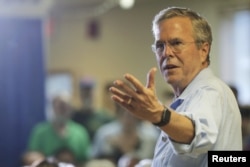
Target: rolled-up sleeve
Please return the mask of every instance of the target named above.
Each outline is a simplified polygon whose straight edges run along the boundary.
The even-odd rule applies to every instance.
[[[217,91],[212,90],[199,90],[189,104],[184,104],[185,106],[179,108],[179,113],[189,118],[193,123],[195,131],[195,136],[190,144],[186,144],[178,143],[174,141],[171,141],[171,144],[175,153],[178,154],[187,154],[188,156],[195,157],[199,156],[201,154],[205,153],[213,147],[217,139],[219,130],[220,124],[222,120],[222,102]],[[183,107],[187,109],[184,111],[180,111]],[[185,105],[189,105],[187,108]]]

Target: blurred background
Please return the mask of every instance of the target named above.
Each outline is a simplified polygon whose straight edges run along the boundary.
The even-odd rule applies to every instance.
[[[50,107],[50,98],[57,92],[66,91],[70,94],[72,107],[77,108],[81,107],[81,94],[79,88],[83,79],[88,82],[94,87],[93,96],[93,106],[98,110],[106,109],[112,112],[106,113],[112,116],[114,108],[106,89],[115,79],[122,78],[124,74],[128,72],[134,74],[144,85],[146,81],[146,75],[150,68],[157,65],[150,45],[154,42],[151,30],[151,23],[154,16],[158,11],[169,6],[189,7],[207,18],[213,30],[213,41],[211,55],[211,67],[217,76],[236,89],[239,105],[246,106],[250,104],[250,0],[244,0],[160,0],[51,0],[0,0],[0,166],[15,167],[20,166],[20,157],[27,147],[30,134],[33,127],[38,123],[48,119]],[[158,72],[156,79],[157,94],[162,101],[166,100],[166,92],[171,92],[170,86],[166,85]]]

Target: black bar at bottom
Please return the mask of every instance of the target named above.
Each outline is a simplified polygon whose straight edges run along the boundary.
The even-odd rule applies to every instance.
[[[208,151],[208,167],[227,167],[230,165],[234,167],[249,167],[250,163],[250,151]]]

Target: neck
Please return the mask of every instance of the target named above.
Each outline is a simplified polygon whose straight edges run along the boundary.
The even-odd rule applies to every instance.
[[[57,129],[61,129],[65,127],[67,123],[67,121],[54,120],[52,123],[54,128]]]
[[[206,63],[205,65],[202,66],[201,69],[193,74],[193,77],[190,77],[193,79],[190,79],[190,80],[185,83],[187,84],[183,84],[181,83],[173,86],[174,93],[176,97],[179,97],[185,89],[192,81],[202,70],[208,67]]]

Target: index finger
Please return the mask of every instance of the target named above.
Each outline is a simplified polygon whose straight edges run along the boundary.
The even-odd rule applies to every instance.
[[[137,91],[142,92],[144,88],[144,86],[137,78],[130,74],[125,74],[125,76],[124,76],[126,80],[130,82],[134,87],[136,90]]]

